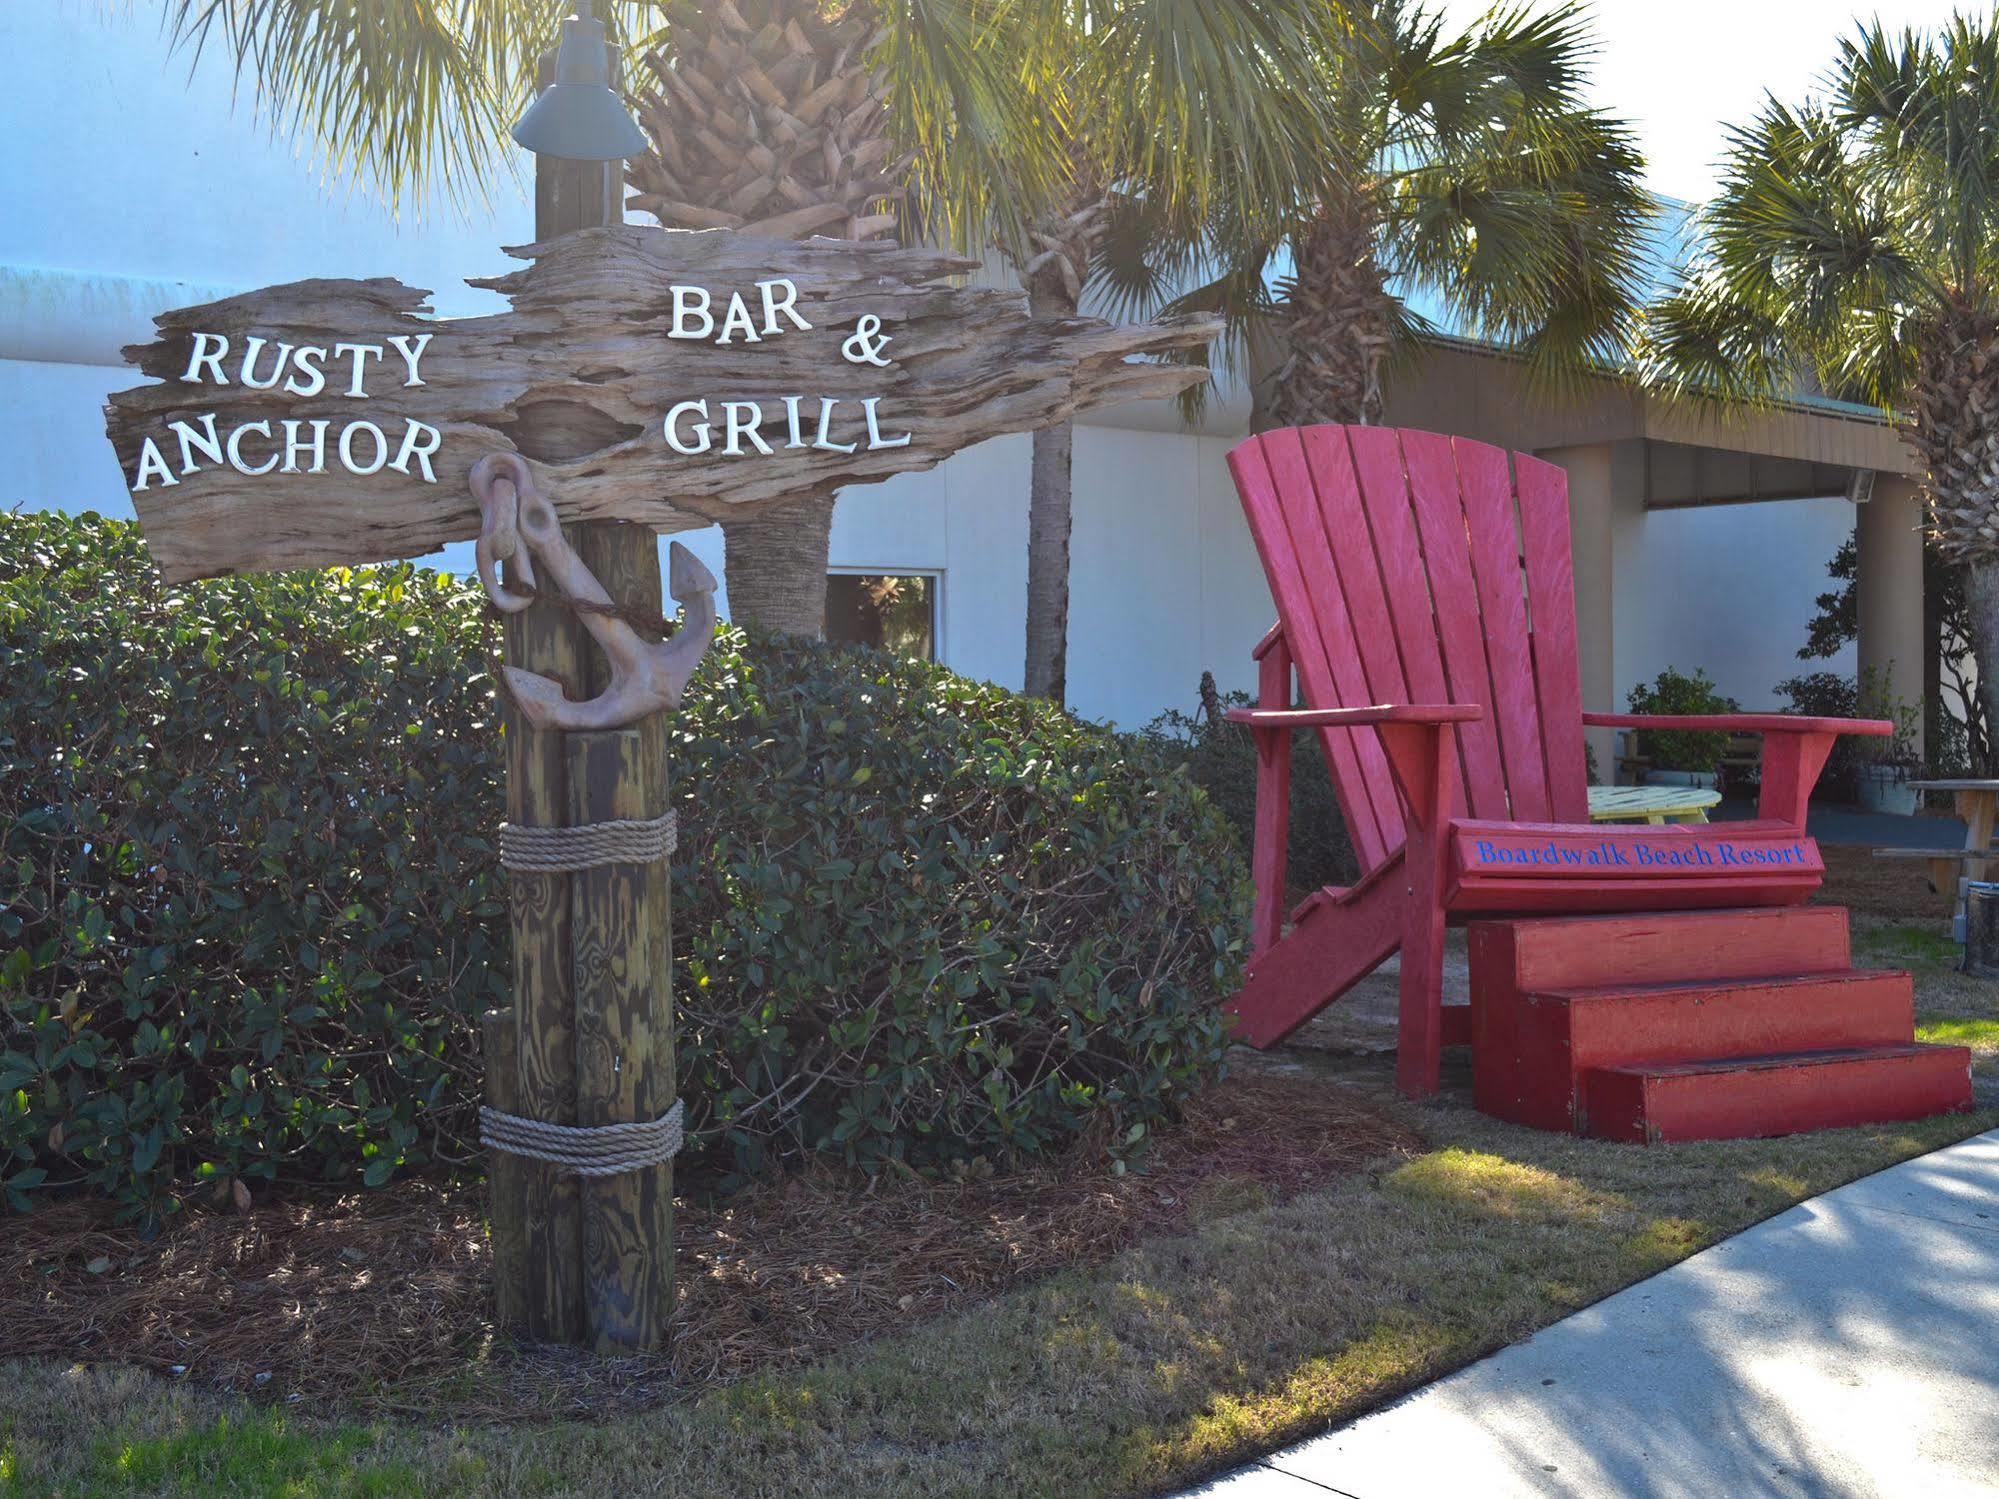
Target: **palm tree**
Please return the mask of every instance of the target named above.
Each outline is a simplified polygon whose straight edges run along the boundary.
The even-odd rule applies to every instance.
[[[223,0],[167,0],[162,26],[170,47],[199,57],[218,37],[277,128],[315,147],[325,165],[336,173],[356,169],[370,177],[390,201],[422,205],[435,193],[461,204],[482,196],[512,150],[507,130],[532,92],[537,59],[556,42],[561,12],[551,0]],[[622,36],[643,37],[664,14],[665,0],[611,0],[600,8]]]
[[[1051,180],[1024,177],[1011,154],[997,159],[985,177],[986,213],[997,251],[1026,291],[1030,316],[1060,321],[1077,317],[1113,225],[1129,219],[1197,219],[1224,188],[1243,194],[1242,220],[1274,233],[1277,223],[1261,206],[1283,201],[1292,184],[1322,158],[1329,139],[1314,80],[1340,6],[1330,0],[1213,0],[1191,7],[1180,0],[1040,0],[1017,51],[1019,95],[1034,100],[1055,141],[1058,169]],[[1073,427],[1065,421],[1032,434],[1024,675],[1025,692],[1065,702]]]
[[[1180,209],[1212,189],[1214,161],[1225,156],[1235,181],[1258,189],[1286,181],[1322,142],[1313,111],[1296,109],[1317,51],[1305,42],[1330,7],[1325,0],[1227,0],[1191,7],[1178,0],[990,0],[977,15],[897,0],[725,0],[672,21],[665,46],[646,60],[651,80],[639,110],[656,150],[632,166],[637,203],[671,225],[793,235],[937,237],[978,253],[994,247],[1019,275],[1035,317],[1074,318],[1112,201],[1135,195]],[[804,634],[821,631],[832,501],[818,501],[726,524],[731,611]],[[1062,699],[1070,501],[1070,427],[1066,423],[1033,434],[1026,681],[1028,692]]]
[[[1518,350],[1532,375],[1557,387],[1627,354],[1644,281],[1643,230],[1654,205],[1639,183],[1642,163],[1626,127],[1581,102],[1592,44],[1579,8],[1495,9],[1469,31],[1447,36],[1438,15],[1405,0],[1355,0],[1341,8],[1317,74],[1332,128],[1331,147],[1293,187],[1279,235],[1244,220],[1239,193],[1220,193],[1198,226],[1148,225],[1154,244],[1115,256],[1119,294],[1144,304],[1174,275],[1198,283],[1165,300],[1169,310],[1218,310],[1228,321],[1223,358],[1240,361],[1253,333],[1274,333],[1279,357],[1264,415],[1280,424],[1378,421],[1384,372],[1393,358],[1415,352],[1430,326],[1408,300],[1419,294],[1446,308],[1466,331]]]
[[[704,5],[675,5],[659,46],[646,54],[638,114],[654,146],[629,169],[635,204],[670,227],[732,230],[781,237],[875,238],[897,232],[913,188],[983,224],[992,217],[985,185],[1001,155],[1017,155],[1029,180],[1046,157],[1047,126],[1007,85],[1026,5],[1007,0],[717,0]],[[730,613],[792,634],[824,635],[832,498],[787,505],[723,525]],[[957,150],[941,151],[947,132]]]
[[[1337,8],[1324,2],[1178,5],[1170,0],[1058,0],[1044,9],[1038,92],[1064,128],[1067,166],[1052,197],[1013,186],[1010,197],[1032,209],[1023,236],[1001,241],[1000,248],[1028,295],[1030,315],[1058,320],[1076,317],[1108,236],[1119,222],[1199,218],[1224,185],[1243,194],[1242,219],[1272,233],[1279,222],[1261,213],[1262,205],[1281,202],[1329,144],[1323,111],[1297,106],[1311,99]],[[1024,689],[1031,694],[1065,702],[1073,427],[1065,421],[1032,434]]]
[[[1894,411],[1925,469],[1925,496],[1935,540],[1948,559],[1965,566],[1969,622],[1987,723],[1999,723],[1999,17],[1958,17],[1934,36],[1864,25],[1840,45],[1822,95],[1793,106],[1770,98],[1751,123],[1733,131],[1718,193],[1701,213],[1702,246],[1677,283],[1648,315],[1645,350],[1651,374],[1668,388],[1693,398],[1756,401],[1813,388]]]

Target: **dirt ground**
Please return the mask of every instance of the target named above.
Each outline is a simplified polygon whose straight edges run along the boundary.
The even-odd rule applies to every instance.
[[[236,1391],[358,1401],[363,1408],[489,1418],[586,1413],[598,1417],[686,1396],[747,1375],[780,1370],[987,1299],[1029,1278],[1102,1263],[1138,1239],[1180,1232],[1237,1212],[1278,1204],[1373,1162],[1421,1153],[1424,1138],[1355,1091],[1261,1072],[1223,1081],[1160,1133],[1140,1175],[1105,1172],[1101,1153],[983,1180],[861,1179],[829,1171],[798,1174],[722,1200],[677,1201],[678,1306],[671,1350],[657,1358],[606,1360],[551,1351],[516,1354],[500,1346],[493,1327],[482,1187],[411,1182],[368,1193],[288,1193],[239,1214],[193,1206],[157,1239],[148,1242],[95,1200],[62,1203],[16,1222],[0,1246],[0,1335],[7,1356],[113,1360]]]

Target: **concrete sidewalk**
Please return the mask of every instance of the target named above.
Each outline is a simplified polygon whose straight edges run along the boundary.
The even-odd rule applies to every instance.
[[[1746,1499],[1750,1496],[1928,1499],[1999,1495],[1999,1131],[1991,1132],[1803,1203],[1350,1426],[1308,1442],[1194,1492],[1217,1499],[1443,1499],[1505,1499],[1509,1496],[1622,1496]]]

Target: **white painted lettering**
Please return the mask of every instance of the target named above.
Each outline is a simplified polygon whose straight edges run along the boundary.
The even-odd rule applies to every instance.
[[[205,430],[199,433],[187,422],[178,420],[170,423],[170,428],[178,437],[183,475],[192,474],[196,468],[194,454],[197,450],[212,463],[219,464],[223,462],[223,448],[216,429],[216,414],[208,413],[199,418]]]
[[[711,299],[706,289],[698,286],[674,285],[670,288],[673,299],[673,324],[668,336],[675,339],[705,339],[714,332],[714,320],[710,309]],[[699,318],[699,328],[690,325],[690,318]]]
[[[761,341],[749,308],[740,293],[732,293],[719,336],[716,340],[717,345],[727,345],[733,341],[732,334],[740,330],[746,342],[756,343]]]
[[[866,397],[862,402],[869,438],[869,450],[904,446],[911,443],[913,435],[906,433],[895,439],[883,439],[879,428],[878,409],[879,397]]]
[[[807,446],[801,427],[800,408],[802,397],[794,395],[783,397],[787,415],[788,437],[787,448],[801,448]]]
[[[420,464],[425,482],[437,483],[431,460],[441,445],[442,432],[436,427],[415,419],[409,419],[400,448],[390,467],[407,475],[412,457]]]
[[[230,433],[227,442],[227,456],[230,466],[240,473],[251,476],[263,475],[275,468],[279,460],[276,451],[260,466],[253,467],[247,464],[242,455],[241,445],[244,434],[255,431],[267,439],[272,436],[270,422],[263,420],[240,425]]]
[[[300,441],[298,431],[304,422],[288,419],[282,422],[285,435],[285,462],[280,472],[289,474],[301,472],[316,474],[325,472],[324,450],[326,433],[330,423],[327,419],[311,420],[312,436],[309,444]],[[309,450],[312,458],[311,467],[301,469],[298,460],[301,453]]]
[[[853,453],[858,444],[840,444],[830,441],[829,437],[832,414],[838,403],[835,398],[821,397],[818,434],[812,446],[818,449],[842,453]]]
[[[351,377],[349,389],[346,393],[350,398],[366,398],[367,394],[364,388],[364,374],[367,359],[371,357],[377,360],[384,358],[385,348],[378,344],[339,343],[334,346],[334,356],[351,355]]]
[[[319,346],[302,346],[295,352],[292,362],[297,373],[285,382],[286,391],[295,395],[307,397],[319,394],[325,387],[325,377],[321,366],[327,355],[327,350]]]
[[[389,343],[397,349],[406,364],[407,377],[404,383],[405,388],[420,387],[426,383],[419,376],[419,361],[434,336],[431,332],[418,335],[396,335],[390,337]]]
[[[712,444],[712,429],[710,424],[708,403],[704,400],[682,401],[669,409],[664,422],[664,432],[669,445],[677,452],[690,456],[707,452]],[[699,443],[691,446],[679,434],[679,420],[684,413],[691,413],[700,417],[693,427]]]
[[[267,340],[259,336],[251,336],[246,342],[239,377],[242,384],[250,388],[262,390],[272,389],[278,384],[294,346],[287,343],[279,343],[276,363],[268,379],[258,379],[255,374],[256,362]]]
[[[365,420],[351,423],[344,428],[339,439],[339,455],[342,466],[356,476],[366,476],[377,472],[386,464],[388,456],[388,442],[382,430],[373,423]],[[354,439],[357,433],[365,433],[371,438],[374,446],[373,461],[366,466],[357,465],[353,455]]]
[[[777,321],[777,314],[783,312],[798,330],[808,330],[813,326],[796,311],[795,303],[799,290],[790,278],[776,278],[755,283],[761,294],[764,320],[763,333],[772,337],[781,331]]]
[[[228,353],[229,341],[226,337],[212,333],[198,332],[193,335],[193,346],[189,363],[182,378],[186,381],[205,383],[198,371],[205,364],[212,372],[213,383],[224,386],[229,383],[223,373],[220,361]]]
[[[759,452],[768,456],[774,451],[759,434],[762,412],[757,402],[729,400],[722,403],[726,438],[722,453],[733,456],[742,454],[739,438],[746,436]]]
[[[157,478],[170,487],[179,484],[153,438],[144,438],[137,476],[132,487],[136,491],[147,489],[150,478]]]

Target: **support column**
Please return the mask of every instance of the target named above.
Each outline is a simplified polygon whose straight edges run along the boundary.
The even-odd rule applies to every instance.
[[[1614,580],[1616,519],[1626,465],[1620,462],[1620,444],[1606,442],[1545,450],[1536,455],[1563,468],[1568,474],[1570,522],[1582,704],[1586,711],[1611,712],[1623,707],[1616,697]],[[1589,729],[1585,734],[1602,784],[1617,783],[1616,730]]]
[[[1907,477],[1878,473],[1869,501],[1856,507],[1858,667],[1863,684],[1871,672],[1878,687],[1912,705],[1923,695],[1926,636],[1924,586],[1923,510],[1916,483]],[[1917,750],[1923,752],[1919,727]]]

